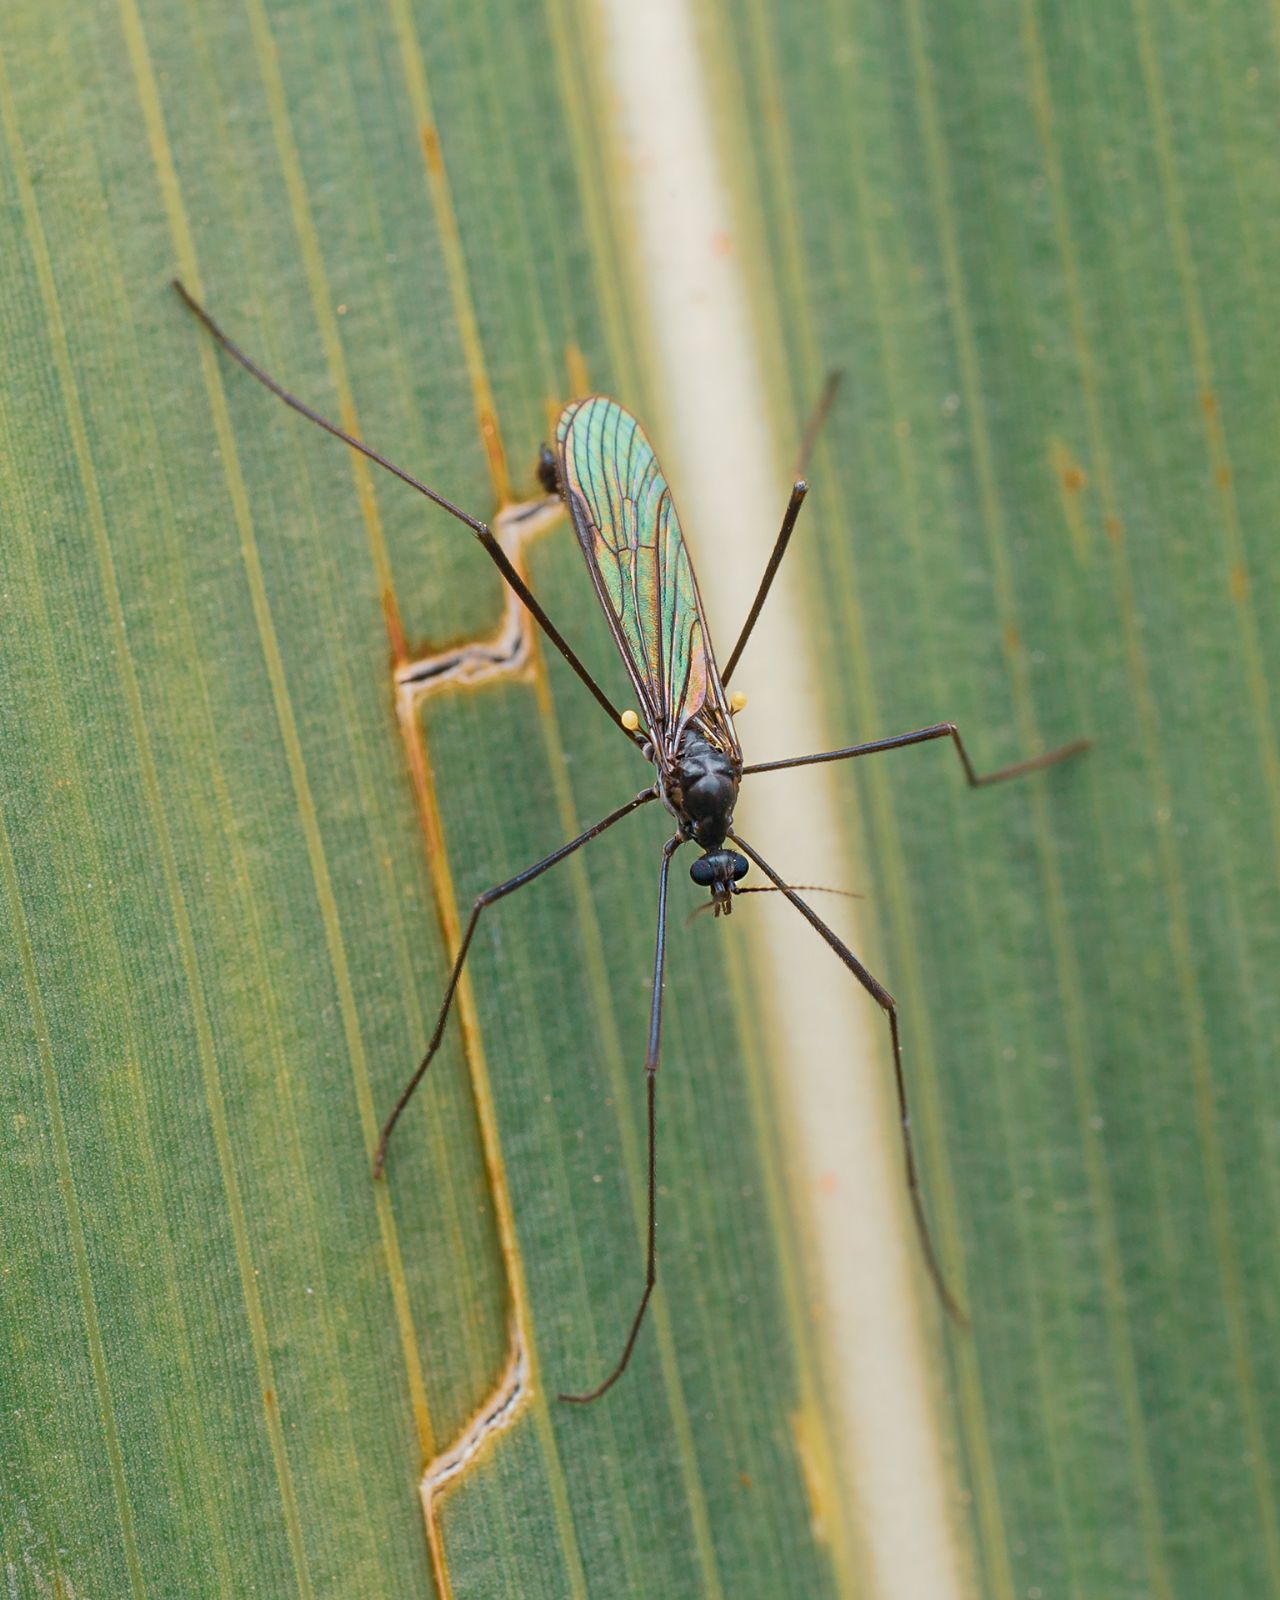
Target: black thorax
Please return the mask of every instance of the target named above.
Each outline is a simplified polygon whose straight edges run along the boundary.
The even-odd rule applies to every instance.
[[[684,829],[687,836],[708,851],[719,850],[731,826],[741,774],[740,761],[711,744],[701,730],[691,723],[685,728],[674,769],[665,783],[665,799]]]

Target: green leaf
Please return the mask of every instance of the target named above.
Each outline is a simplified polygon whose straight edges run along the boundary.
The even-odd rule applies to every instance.
[[[491,515],[505,475],[526,495],[550,410],[583,380],[635,389],[573,20],[553,6],[391,6],[381,13],[249,3],[217,17],[168,0],[122,0],[119,7],[17,5],[7,20],[0,107],[6,364],[0,466],[5,522],[2,787],[5,1276],[4,1541],[10,1592],[72,1595],[429,1594],[434,1578],[456,1595],[840,1593],[851,1581],[801,1272],[741,954],[708,919],[688,932],[671,983],[660,1125],[663,1286],[624,1384],[594,1409],[559,1406],[555,1391],[597,1382],[619,1350],[642,1282],[643,1059],[661,818],[645,816],[485,920],[456,1025],[394,1142],[385,1184],[369,1175],[379,1125],[428,1038],[460,919],[476,892],[536,859],[649,780],[562,666],[535,654],[474,687],[443,685],[398,717],[395,660],[475,644],[501,627],[502,586],[464,529],[300,422],[219,353],[167,286],[178,273],[273,374],[478,514]],[[528,552],[539,589],[615,681],[620,675],[564,524]],[[422,1517],[419,1475],[484,1435],[481,1446]],[[681,874],[673,926],[693,902]],[[518,69],[499,41],[523,41]]]
[[[850,739],[955,719],[980,765],[993,767],[1084,733],[1096,742],[1086,760],[1018,786],[968,794],[945,747],[886,757],[842,778],[866,808],[861,851],[880,935],[876,969],[898,996],[929,1203],[974,1322],[972,1336],[946,1339],[951,1405],[978,1592],[986,1596],[1243,1594],[1280,1584],[1276,1491],[1280,1350],[1274,1252],[1277,1138],[1273,1083],[1280,779],[1272,688],[1279,670],[1275,351],[1275,45],[1267,17],[1245,8],[905,4],[848,8],[762,3],[702,8],[728,141],[740,149],[739,198],[761,306],[774,306],[772,388],[799,417],[831,363],[848,373],[841,409],[814,466],[817,577],[808,591],[832,718]]]
[[[305,425],[217,352],[166,286],[179,273],[272,374],[478,516],[533,494],[536,451],[561,400],[590,386],[618,394],[665,441],[672,381],[661,371],[600,17],[570,0],[387,0],[386,6],[15,0],[0,49],[1,495],[0,1042],[3,1046],[0,1512],[7,1593],[22,1595],[812,1595],[905,1592],[869,1486],[893,1439],[854,1427],[837,1395],[874,1346],[835,1348],[809,1193],[823,1178],[794,1140],[794,1061],[758,974],[765,912],[681,925],[695,898],[676,871],[659,1124],[661,1285],[626,1379],[593,1409],[555,1402],[608,1370],[640,1291],[644,1228],[643,1051],[662,817],[642,813],[482,920],[446,1044],[395,1138],[385,1184],[369,1177],[378,1126],[423,1048],[471,900],[619,804],[647,779],[559,660],[511,628],[499,580],[463,528]],[[943,743],[833,771],[847,835],[790,841],[795,858],[855,860],[861,952],[898,998],[926,1206],[973,1326],[902,1347],[951,1438],[953,1526],[922,1491],[919,1538],[946,1549],[956,1591],[1000,1597],[1234,1595],[1280,1588],[1276,1119],[1272,1111],[1280,771],[1270,686],[1280,674],[1273,284],[1276,56],[1268,18],[1247,8],[882,5],[699,1],[700,46],[777,437],[787,449],[831,365],[846,372],[790,567],[804,610],[797,661],[747,656],[741,683],[794,672],[836,745],[954,718],[983,768],[1090,734],[1084,761],[972,795]],[[626,689],[563,522],[523,546],[534,587],[622,704]],[[484,658],[491,670],[396,696],[397,663]],[[690,525],[703,573],[735,564],[737,529]],[[891,1064],[879,1014],[859,996],[886,1084]],[[788,730],[744,722],[759,760]],[[814,975],[850,984],[814,941]]]

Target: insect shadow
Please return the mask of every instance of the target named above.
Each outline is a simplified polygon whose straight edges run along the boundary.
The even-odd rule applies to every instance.
[[[597,703],[655,770],[652,784],[553,852],[475,899],[426,1050],[385,1122],[374,1159],[374,1176],[381,1176],[392,1131],[439,1047],[470,945],[484,910],[535,880],[639,808],[658,800],[673,819],[674,830],[662,849],[658,877],[657,928],[645,1069],[647,1100],[647,1237],[644,1286],[620,1355],[604,1379],[585,1392],[560,1394],[561,1401],[587,1404],[613,1387],[629,1363],[656,1280],[656,1193],[655,1096],[660,1053],[669,869],[676,850],[690,842],[702,851],[689,867],[692,880],[709,891],[714,914],[730,913],[741,882],[753,863],[813,928],[885,1013],[890,1033],[906,1180],[924,1262],[942,1304],[957,1325],[968,1324],[943,1275],[924,1212],[910,1130],[897,1007],[892,995],[798,893],[732,827],[740,781],[746,776],[855,758],[936,740],[951,740],[971,788],[1042,770],[1089,748],[1085,738],[1007,767],[979,774],[955,725],[947,722],[829,751],[745,765],[732,716],[744,701],[726,691],[787,550],[808,486],[801,475],[794,483],[780,529],[756,595],[723,671],[717,667],[694,572],[668,485],[638,420],[616,401],[597,394],[568,404],[559,416],[554,450],[543,446],[538,469],[540,483],[567,507],[593,586],[642,710],[619,712],[540,605],[487,526],[304,403],[273,379],[228,337],[179,280],[173,288],[221,347],[288,406],[406,483],[470,528],[515,593]],[[830,376],[805,432],[798,471],[802,474],[815,438],[834,397],[838,376]]]

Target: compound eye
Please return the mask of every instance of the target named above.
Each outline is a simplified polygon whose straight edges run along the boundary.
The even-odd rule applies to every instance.
[[[691,879],[698,885],[702,887],[709,887],[715,882],[717,875],[715,865],[711,856],[705,855],[692,862],[690,869]]]
[[[732,877],[735,882],[745,877],[749,870],[749,860],[738,853],[731,853]]]

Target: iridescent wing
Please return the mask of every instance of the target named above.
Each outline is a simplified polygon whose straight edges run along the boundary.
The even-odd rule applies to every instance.
[[[673,759],[686,723],[694,718],[717,746],[737,753],[738,747],[714,658],[693,571],[670,491],[650,444],[636,419],[619,404],[600,395],[568,405],[559,418],[557,439],[560,482],[593,582],[642,706],[642,714],[655,751]]]

